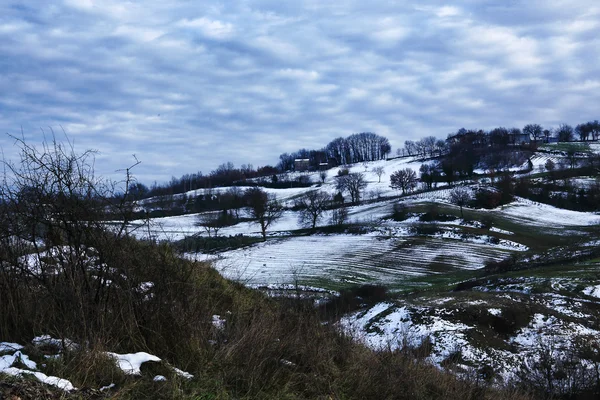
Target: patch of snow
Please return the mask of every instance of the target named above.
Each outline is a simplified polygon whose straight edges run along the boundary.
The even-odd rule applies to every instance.
[[[166,377],[162,375],[156,375],[153,379],[154,382],[158,382],[167,381]]]
[[[458,349],[464,350],[469,345],[464,335],[471,327],[464,324],[448,321],[438,316],[424,317],[424,322],[420,323],[413,322],[410,310],[406,307],[397,307],[389,303],[380,303],[365,312],[354,313],[342,318],[339,323],[342,330],[348,333],[372,348],[377,349],[391,348],[396,349],[401,348],[405,345],[413,347],[419,346],[423,340],[430,338],[432,345],[432,354],[429,358],[436,363],[440,363],[452,353]]]
[[[148,291],[152,289],[154,287],[154,283],[152,282],[143,282],[139,285],[138,290],[143,293]]]
[[[195,376],[191,374],[175,367],[173,367],[174,372],[178,375],[184,378],[189,379],[191,379]]]
[[[489,230],[489,231],[503,234],[508,235],[514,235],[514,232],[513,232],[506,230],[501,229],[496,227],[491,227]]]
[[[488,304],[485,301],[481,300],[474,300],[472,301],[468,301],[464,303],[467,305],[481,305]]]
[[[0,357],[0,372],[12,366],[16,359],[16,355],[5,355]]]
[[[37,369],[37,365],[34,361],[30,360],[28,355],[24,354],[20,351],[18,351],[14,353],[14,357],[23,364],[29,369],[33,370]]]
[[[106,391],[111,389],[116,386],[114,383],[112,383],[106,386],[101,387],[99,390],[102,391]]]
[[[48,335],[43,335],[35,337],[32,341],[32,344],[37,347],[48,346],[56,348],[62,350],[75,350],[79,348],[79,345],[67,338],[63,339],[55,339]]]
[[[75,388],[69,380],[64,379],[53,376],[49,376],[40,372],[29,371],[13,367],[4,369],[0,369],[0,372],[4,373],[8,375],[15,376],[31,375],[33,376],[43,383],[54,386],[66,391],[71,391],[75,389]]]
[[[578,303],[578,308],[576,303],[570,307],[568,303],[562,299],[558,299],[554,298],[549,304],[547,304],[548,308],[552,309],[560,313],[571,317],[583,319],[588,319],[592,316],[574,310],[581,307],[581,303]]]
[[[510,250],[519,251],[523,252],[529,250],[527,246],[510,240],[493,238],[487,235],[480,235],[480,236],[462,233],[452,230],[446,230],[441,232],[431,235],[433,237],[458,240],[478,244],[485,244],[494,247]]]
[[[492,308],[488,309],[488,311],[491,315],[498,316],[502,314],[502,310],[497,308]]]
[[[212,324],[215,328],[219,330],[223,330],[225,326],[226,320],[222,318],[218,315],[213,315],[212,318]]]
[[[23,346],[16,343],[4,342],[0,342],[0,353],[7,352],[12,352],[18,350],[22,350]]]
[[[583,290],[583,294],[594,297],[599,298],[600,298],[600,285],[598,285],[594,286],[587,287]]]
[[[120,354],[109,352],[105,353],[114,358],[117,362],[119,367],[125,374],[136,375],[141,375],[140,366],[145,362],[160,362],[161,359],[153,355],[149,354],[145,352],[141,352],[129,354]]]

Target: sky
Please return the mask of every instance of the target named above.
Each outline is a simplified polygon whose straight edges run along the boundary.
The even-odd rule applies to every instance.
[[[596,0],[535,0],[391,1],[337,0],[177,1],[67,0],[0,1],[0,146],[6,159],[14,159],[18,151],[9,135],[22,135],[29,143],[39,144],[54,131],[58,140],[70,140],[78,151],[97,149],[96,173],[115,178],[137,158],[142,162],[132,172],[146,184],[200,171],[206,174],[224,162],[260,166],[277,164],[279,154],[304,148],[319,149],[335,138],[361,132],[374,132],[389,138],[394,151],[406,141],[432,135],[443,138],[460,128],[487,129],[538,123],[549,129],[563,123],[575,124],[600,118],[600,3]]]

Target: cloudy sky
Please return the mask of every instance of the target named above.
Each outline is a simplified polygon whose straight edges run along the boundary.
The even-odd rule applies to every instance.
[[[43,131],[65,131],[78,149],[98,149],[97,170],[108,177],[132,162],[134,153],[142,162],[135,172],[143,182],[163,181],[190,172],[209,172],[225,161],[258,166],[277,163],[279,153],[305,148],[320,148],[336,137],[369,130],[388,137],[395,151],[406,140],[431,135],[443,137],[461,127],[488,129],[499,125],[520,127],[533,121],[548,127],[600,118],[600,3],[596,0],[496,0],[432,1],[296,0],[218,1],[110,0],[20,1],[2,0],[0,6],[0,142],[5,157],[14,157],[14,145],[5,133],[20,134],[22,128],[27,141],[40,143]]]

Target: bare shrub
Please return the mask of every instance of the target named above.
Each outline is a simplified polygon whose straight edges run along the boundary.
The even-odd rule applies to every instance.
[[[354,203],[360,201],[361,195],[363,191],[367,186],[367,182],[366,181],[363,173],[349,173],[351,174],[340,175],[338,174],[336,185],[337,190],[341,192],[347,192],[350,194],[351,200]]]
[[[464,217],[463,212],[463,207],[469,204],[473,197],[473,193],[472,190],[466,187],[458,186],[453,189],[450,193],[450,201],[456,205],[460,207],[461,218]]]
[[[298,222],[301,226],[313,229],[314,230],[318,222],[322,217],[327,208],[331,204],[331,199],[330,195],[319,190],[312,190],[314,191],[307,192],[300,200],[299,204],[301,208],[299,212]]]
[[[244,195],[252,218],[255,219],[260,226],[263,240],[266,240],[266,232],[269,227],[283,215],[283,209],[281,205],[274,196],[267,193],[259,188],[251,188],[246,191]]]
[[[414,189],[416,187],[418,180],[415,172],[409,168],[396,171],[390,175],[391,188],[396,189],[401,189],[403,194]]]
[[[332,211],[330,220],[330,224],[340,226],[338,225],[343,225],[347,222],[348,218],[348,212],[347,208],[343,207],[339,208]]]
[[[213,236],[217,238],[219,230],[234,223],[234,218],[225,210],[218,212],[207,212],[199,214],[197,218],[196,225],[202,227],[206,232],[209,238]]]

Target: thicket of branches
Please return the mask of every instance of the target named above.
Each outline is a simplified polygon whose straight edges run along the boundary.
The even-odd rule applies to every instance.
[[[19,163],[3,162],[4,174],[0,189],[1,223],[0,230],[0,338],[18,340],[40,334],[54,334],[87,343],[125,343],[140,348],[155,340],[149,333],[155,330],[158,318],[168,319],[171,312],[165,309],[165,298],[188,292],[183,286],[177,291],[172,290],[183,284],[192,272],[188,267],[183,268],[170,251],[157,246],[140,244],[130,237],[128,226],[133,207],[132,197],[127,189],[133,181],[130,167],[125,169],[123,182],[112,182],[97,178],[94,173],[94,152],[88,151],[77,154],[69,144],[65,145],[54,140],[37,148],[18,138],[13,138],[20,151]],[[144,301],[148,296],[147,281],[154,281],[150,301]],[[158,268],[164,269],[162,279],[156,279]],[[181,326],[185,321],[172,321],[173,326]],[[184,298],[174,298],[171,307]],[[155,261],[162,258],[164,263],[160,265]],[[107,223],[119,219],[119,223]]]

